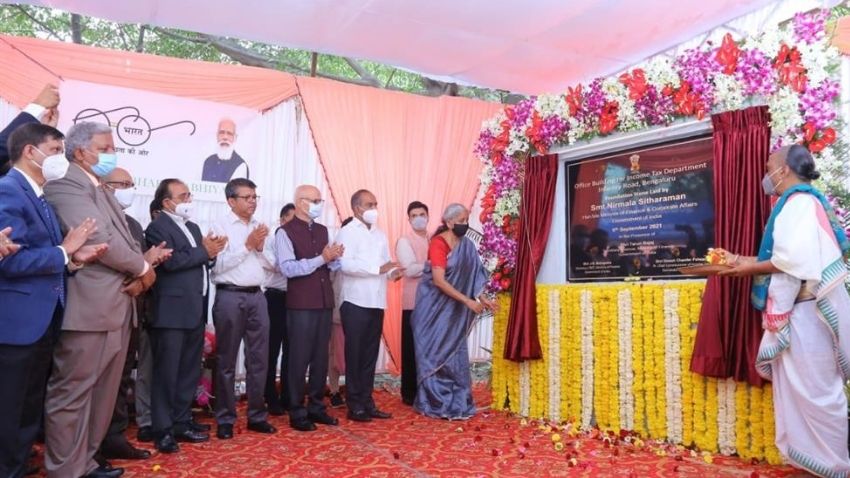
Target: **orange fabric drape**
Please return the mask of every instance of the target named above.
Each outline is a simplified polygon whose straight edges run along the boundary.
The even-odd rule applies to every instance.
[[[473,145],[478,136],[482,122],[498,112],[500,105],[463,98],[450,97],[430,98],[312,78],[300,78],[296,80],[337,210],[345,217],[351,214],[350,197],[356,190],[364,188],[373,192],[378,199],[379,225],[387,234],[393,257],[395,242],[409,226],[406,215],[406,206],[413,200],[423,201],[430,207],[431,231],[438,225],[442,210],[448,203],[459,202],[471,207],[476,194],[482,165],[473,155]],[[396,372],[401,367],[401,288],[398,282],[388,287],[388,304],[384,324],[384,338]]]
[[[294,75],[275,70],[235,65],[181,59],[22,37],[0,35],[0,96],[21,108],[34,98],[47,82],[58,84],[61,79],[71,79],[237,105],[263,111],[297,94]]]

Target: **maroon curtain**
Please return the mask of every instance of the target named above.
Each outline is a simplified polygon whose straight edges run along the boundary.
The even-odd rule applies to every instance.
[[[736,253],[753,256],[757,253],[763,230],[770,212],[769,198],[762,192],[761,183],[769,153],[770,129],[768,107],[761,106],[719,114],[712,116],[714,149],[715,245]],[[734,377],[737,381],[746,381],[755,386],[764,383],[755,370],[755,362],[762,333],[760,316],[750,304],[751,279],[738,279],[710,277],[706,285],[691,364],[691,371],[707,376],[722,378]]]
[[[526,161],[520,212],[520,217],[517,264],[513,284],[513,291],[505,344],[504,359],[518,361],[542,358],[537,326],[536,299],[536,277],[544,255],[552,220],[555,192],[558,173],[558,164],[556,154],[530,158]]]

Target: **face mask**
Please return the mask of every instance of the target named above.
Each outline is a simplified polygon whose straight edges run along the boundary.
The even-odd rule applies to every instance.
[[[428,219],[423,216],[418,216],[411,219],[411,224],[412,228],[416,231],[422,231],[426,229],[428,223]]]
[[[373,225],[377,223],[378,217],[378,213],[377,209],[371,209],[363,212],[363,220],[366,224]]]
[[[780,170],[777,170],[772,173],[768,174],[767,172],[762,179],[762,187],[765,194],[770,196],[776,194],[776,188],[772,180],[772,176]]]
[[[43,163],[40,165],[34,161],[32,162],[42,170],[42,174],[46,182],[60,179],[64,177],[70,165],[63,153],[55,154],[57,155],[48,156],[36,148],[37,151],[46,157]]]
[[[217,155],[221,160],[227,160],[231,159],[234,149],[232,145],[226,146],[220,146]]]
[[[322,203],[317,204],[313,203],[309,203],[309,207],[308,214],[310,218],[315,219],[319,217],[322,213],[323,207]]]
[[[175,208],[175,214],[187,220],[191,218],[193,212],[194,206],[193,208],[193,203],[188,202],[186,203],[182,203],[178,204]]]
[[[135,188],[130,188],[128,189],[117,189],[114,191],[114,195],[118,203],[125,209],[129,208],[132,204],[135,196]]]
[[[113,153],[98,153],[98,163],[91,167],[93,173],[100,178],[105,177],[113,171],[117,165],[117,156]]]
[[[456,224],[452,227],[452,231],[455,236],[459,237],[463,237],[466,233],[470,225],[466,224]]]

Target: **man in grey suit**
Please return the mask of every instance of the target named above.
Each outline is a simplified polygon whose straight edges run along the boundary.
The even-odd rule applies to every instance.
[[[168,256],[170,251],[161,246],[153,247],[145,255],[131,234],[122,209],[113,195],[102,187],[100,179],[114,170],[116,160],[111,128],[103,124],[84,122],[71,127],[66,137],[66,156],[71,164],[64,178],[49,182],[44,189],[46,197],[56,211],[63,230],[89,217],[96,220],[99,228],[88,240],[92,243],[108,243],[108,250],[97,262],[80,270],[68,280],[66,309],[61,333],[54,351],[52,372],[48,384],[45,407],[46,456],[45,462],[49,477],[116,477],[123,473],[122,469],[98,464],[94,457],[107,431],[112,415],[130,336],[130,326],[135,317],[132,299],[151,286],[155,279],[154,267]]]

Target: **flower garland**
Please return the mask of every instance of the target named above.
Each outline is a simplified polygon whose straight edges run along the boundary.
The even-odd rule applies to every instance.
[[[632,296],[637,299],[632,302],[632,314],[633,318],[632,327],[633,344],[632,355],[632,361],[635,377],[635,381],[633,389],[634,401],[634,426],[633,430],[642,435],[646,435],[648,431],[647,424],[647,391],[646,387],[647,373],[645,365],[645,317],[643,305],[646,288],[636,285],[631,287]]]
[[[679,289],[664,289],[665,338],[665,389],[667,428],[667,438],[676,443],[681,443],[683,439],[682,405],[681,370],[679,323],[678,309]]]
[[[560,94],[533,97],[505,107],[497,116],[484,122],[474,153],[485,163],[481,177],[483,191],[481,219],[484,237],[479,247],[491,276],[489,287],[497,291],[509,289],[516,264],[520,195],[525,159],[533,154],[545,154],[555,145],[568,145],[617,132],[633,131],[669,124],[677,119],[690,118],[702,119],[712,113],[743,108],[751,104],[767,104],[771,115],[772,147],[798,143],[806,145],[819,161],[834,158],[839,87],[831,78],[838,67],[839,54],[826,35],[827,10],[798,15],[787,25],[765,31],[738,44],[728,34],[719,46],[707,42],[672,59],[658,55],[640,66],[617,76],[596,79],[586,85],[577,85]]]
[[[632,295],[630,289],[621,289],[618,293],[618,318],[619,376],[619,391],[620,423],[622,428],[629,430],[634,430],[634,395],[633,391],[634,381],[634,371],[632,365]]]
[[[688,446],[692,444],[704,452],[738,453],[743,459],[763,459],[776,465],[783,460],[774,445],[772,390],[769,386],[759,389],[728,380],[707,379],[689,371],[696,325],[699,319],[704,281],[668,283],[603,285],[543,285],[538,287],[537,301],[544,360],[521,364],[502,359],[499,353],[494,353],[492,379],[493,407],[528,416],[560,420],[587,428],[595,424],[604,430],[630,429],[637,434]],[[497,348],[504,343],[510,304],[508,295],[498,296],[500,307],[494,318],[494,342]],[[679,340],[678,353],[673,345]]]
[[[549,399],[548,418],[556,422],[560,421],[561,388],[562,386],[560,370],[562,366],[561,355],[561,323],[560,294],[557,289],[548,290],[548,305],[549,309],[548,320],[549,327],[548,344],[549,353],[547,357],[548,366],[549,394]]]
[[[591,419],[593,414],[594,364],[593,309],[592,296],[591,292],[584,289],[581,293],[581,382],[582,386],[581,391],[581,426],[584,428],[589,428],[591,424]]]

